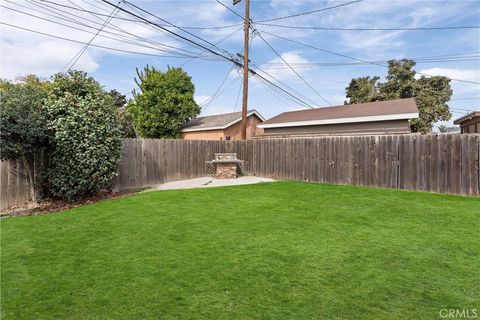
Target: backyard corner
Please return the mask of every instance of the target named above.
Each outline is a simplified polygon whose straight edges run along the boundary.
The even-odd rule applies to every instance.
[[[49,215],[1,219],[2,262],[1,279],[2,319],[232,319],[287,319],[438,319],[442,310],[453,308],[471,310],[479,307],[480,256],[480,198],[372,188],[296,182],[274,182],[243,186],[150,192],[102,202]]]

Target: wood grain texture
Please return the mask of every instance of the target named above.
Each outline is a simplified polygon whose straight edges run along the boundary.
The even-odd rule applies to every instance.
[[[371,186],[476,196],[480,195],[480,134],[464,134],[458,135],[345,136],[283,139],[264,139],[244,141],[221,141],[157,139],[123,139],[122,158],[113,188],[126,189],[146,187],[171,181],[206,176],[205,162],[213,159],[215,152],[236,152],[237,158],[244,161],[243,169],[246,174],[269,177],[282,180],[294,180]],[[26,203],[30,200],[28,176],[21,160],[0,162],[0,211]]]

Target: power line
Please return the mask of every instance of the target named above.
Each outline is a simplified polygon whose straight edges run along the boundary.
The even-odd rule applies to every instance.
[[[191,58],[185,62],[180,65],[180,67],[182,67],[187,64],[196,59],[201,57],[202,55],[206,53],[206,50],[205,50],[199,54],[198,55]],[[215,45],[219,45],[222,42],[226,40],[242,29],[243,28],[238,28],[240,29],[237,29],[232,33],[223,38],[219,41],[215,43]]]
[[[97,35],[106,38],[125,43],[131,44],[142,47],[156,50],[168,53],[176,53],[185,57],[190,57],[183,53],[179,53],[175,51],[163,49],[146,45],[130,40],[131,38],[126,37],[121,34],[109,31],[102,30],[103,33],[117,35],[121,39],[102,34]],[[91,34],[95,33],[76,27],[60,22],[52,20],[26,12],[12,8],[0,5],[0,7],[39,19],[60,25],[76,30]],[[167,45],[153,41],[145,41],[149,39],[145,39],[144,42],[151,42],[157,45],[171,47]],[[97,29],[81,22],[77,22],[79,24],[92,29],[97,30]],[[178,50],[193,54],[197,54],[194,52],[178,48]],[[66,18],[62,20],[67,20]],[[127,40],[120,40],[125,39]]]
[[[221,89],[233,69],[234,69],[235,65],[234,63],[229,69],[227,73],[214,93],[210,98],[210,99],[203,109],[201,110],[203,111],[207,108],[216,97],[218,93]],[[204,103],[205,105],[205,102]]]
[[[273,18],[261,20],[259,20],[255,23],[261,23],[286,19],[310,14],[329,10],[333,9],[350,5],[356,3],[364,1],[362,0],[356,0],[354,1],[353,1],[337,5],[323,8],[306,12],[291,15]]]
[[[386,63],[389,61],[370,61],[370,63],[357,62],[353,63],[339,62],[326,63],[318,62],[294,63],[290,64],[298,68],[302,68],[325,67],[350,66],[361,66],[368,65],[376,63]],[[459,62],[463,62],[476,61],[480,60],[480,57],[470,57],[472,58],[454,59],[438,59],[424,60],[420,60],[410,59],[419,64],[436,63]],[[266,63],[262,64],[270,66],[269,68],[276,69],[285,69],[286,67],[277,63]]]
[[[217,4],[218,3],[224,7],[235,15],[239,17],[243,20],[244,20],[244,17],[239,14],[235,11],[219,0],[216,0]]]
[[[144,41],[155,44],[160,44],[161,46],[165,46],[173,49],[187,52],[192,54],[196,54],[197,53],[193,52],[179,48],[173,46],[167,45],[153,41],[147,38],[141,37],[135,34],[133,34],[128,31],[113,24],[110,24],[116,29],[122,32],[132,36],[143,41]],[[85,9],[79,5],[78,5],[70,0],[66,0],[81,9]],[[94,14],[95,13],[90,13],[91,15],[100,20],[102,20]]]
[[[231,57],[225,55],[221,53],[215,51],[186,37],[176,33],[149,20],[145,18],[127,10],[123,8],[119,8],[120,10],[129,14],[144,21],[156,26],[165,31],[178,37],[191,43],[192,44],[210,52],[213,54],[223,58],[243,68],[243,65]],[[249,68],[249,72],[263,79],[280,90],[291,96],[303,104],[308,105],[299,98],[260,75],[253,70]],[[170,24],[174,27],[178,27],[163,19],[154,15],[153,16]],[[104,2],[112,6],[114,5],[106,0],[101,0]],[[200,39],[203,41],[208,42],[208,41],[199,37],[195,35],[195,37]],[[139,8],[144,12],[148,13],[149,12]],[[128,0],[123,2],[129,4]],[[209,43],[215,47],[216,45]],[[190,34],[190,32],[184,31]]]
[[[256,72],[252,70],[251,69],[253,75],[258,77],[267,82],[276,90],[296,100],[296,101],[309,108],[313,108],[310,104],[301,99],[287,91],[290,90],[304,99],[307,100],[315,105],[317,103],[313,101],[300,93],[286,84],[269,74],[256,65],[252,64],[252,65],[260,71],[280,84],[278,85],[262,76]],[[289,90],[285,89],[280,86],[281,84],[283,86]]]
[[[240,79],[242,79],[239,77],[235,77],[237,78],[232,79],[228,84],[223,87],[224,88],[213,97],[211,97],[201,104],[203,105],[208,101],[206,106],[202,108],[202,111],[205,111],[207,107],[211,104],[212,101],[216,99],[224,93],[230,88]]]
[[[266,82],[264,82],[260,77],[258,80],[261,85],[274,96],[281,101],[287,105],[293,105],[291,104],[298,105],[298,104],[294,99],[293,101],[290,97],[282,95],[281,91],[279,94],[278,90],[275,89],[277,88],[272,87]],[[304,106],[303,106],[304,108],[306,107]],[[308,105],[307,108],[309,108]]]
[[[69,68],[67,69],[69,70],[74,67],[74,66],[79,59],[87,49],[88,47],[102,30],[109,22],[111,19],[115,14],[115,12],[119,12],[116,10],[118,9],[121,2],[120,0],[112,11],[109,17],[105,20],[104,24],[103,24],[89,41],[87,44],[85,44],[83,48],[64,66],[64,70],[65,70],[67,66],[71,63],[71,64]],[[72,64],[71,62],[73,60]]]
[[[109,28],[117,30],[121,32],[121,34],[115,33],[110,31],[109,33],[117,35],[123,38],[127,38],[124,34],[130,35],[141,41],[167,48],[170,48],[177,51],[182,51],[191,54],[198,54],[194,52],[169,45],[161,43],[157,41],[151,40],[147,38],[139,36],[119,27],[111,22],[106,28]],[[90,28],[93,28],[88,25],[84,23],[64,15],[66,14],[73,16],[97,25],[99,25],[99,23],[90,19],[73,14],[72,13],[58,8],[54,8],[50,6],[44,4],[40,4],[27,0],[34,4],[57,15],[60,15],[60,19],[66,20],[65,19],[66,16],[67,21],[72,21],[72,22],[81,24]],[[100,20],[102,20],[93,13],[90,14]],[[139,20],[131,20],[134,22],[139,23]],[[78,8],[83,9],[81,6],[76,5]],[[60,14],[55,11],[57,11],[64,13]],[[152,29],[157,32],[159,30]],[[146,26],[150,27],[149,25]]]
[[[239,23],[235,24],[218,26],[205,27],[193,26],[181,26],[181,28],[186,29],[210,30],[217,29],[221,29],[237,27],[241,25],[243,25]],[[57,3],[47,0],[41,0],[41,2],[44,2],[52,4],[58,6],[75,10],[88,13],[94,14],[98,16],[102,16],[106,17],[109,15],[105,14],[99,13],[84,9],[76,8],[68,5]],[[115,19],[134,22],[140,22],[140,21],[123,17],[119,17],[117,16],[112,19]],[[163,25],[164,27],[168,27],[170,25]],[[140,23],[144,23],[146,22],[142,22]]]
[[[454,101],[467,100],[475,100],[480,99],[480,97],[468,97],[466,98],[458,98],[450,99],[450,101]]]
[[[163,22],[168,24],[172,27],[174,27],[188,34],[193,37],[206,43],[213,47],[222,52],[223,50],[218,48],[216,45],[209,41],[204,39],[189,31],[166,20],[137,6],[125,0],[122,1],[134,9],[136,9],[141,11],[158,19]],[[170,30],[155,23],[152,24],[167,32],[175,35],[181,38],[197,45],[199,45],[189,39],[174,32]],[[121,8],[121,10],[127,13],[135,15],[137,18],[141,18],[152,23],[151,21]],[[111,5],[113,4],[106,0],[102,0],[102,1]]]
[[[243,82],[240,82],[239,90],[238,91],[236,100],[234,108],[234,112],[235,112],[238,105],[240,94],[242,90],[243,86]]]
[[[290,68],[297,76],[323,100],[329,105],[331,106],[330,102],[323,97],[320,93],[303,78],[277,51],[265,40],[261,34],[262,33],[257,33],[258,35],[273,52]]]
[[[312,45],[297,41],[262,30],[263,33],[270,35],[277,38],[310,48],[316,50],[334,55],[361,62],[382,67],[384,67],[388,68],[388,66],[383,64],[368,61],[343,54],[324,49],[313,46]],[[480,84],[480,82],[473,81],[460,79],[450,78],[449,76],[449,79],[453,81],[469,83],[476,84]],[[417,74],[423,75],[425,76],[432,77],[432,75],[426,74],[425,73],[417,72]]]
[[[30,32],[50,37],[71,42],[76,43],[82,44],[86,45],[88,43],[55,35],[39,31],[26,28],[12,24],[6,23],[0,21],[0,24]],[[165,55],[153,54],[149,53],[126,50],[100,45],[92,44],[88,46],[97,47],[103,49],[132,54],[149,56],[165,58],[186,58],[184,57],[173,56]]]
[[[455,26],[433,27],[405,27],[383,28],[352,28],[330,27],[308,26],[301,26],[283,25],[267,23],[259,22],[255,22],[259,25],[281,28],[293,29],[310,30],[337,31],[420,31],[443,30],[451,30],[474,29],[480,29],[480,26]]]

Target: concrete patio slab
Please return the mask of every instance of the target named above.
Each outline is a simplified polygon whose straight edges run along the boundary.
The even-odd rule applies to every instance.
[[[264,182],[272,182],[276,180],[267,178],[252,176],[243,176],[236,179],[216,179],[212,177],[204,177],[178,181],[170,182],[156,186],[151,190],[162,190],[183,189],[196,188],[215,187],[226,186],[241,185],[254,184]]]

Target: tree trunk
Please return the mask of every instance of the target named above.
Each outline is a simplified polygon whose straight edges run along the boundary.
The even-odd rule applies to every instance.
[[[37,202],[38,200],[37,184],[35,172],[35,158],[33,153],[28,153],[22,157],[27,173],[30,185],[30,195],[33,202]]]

